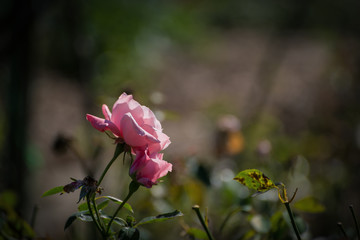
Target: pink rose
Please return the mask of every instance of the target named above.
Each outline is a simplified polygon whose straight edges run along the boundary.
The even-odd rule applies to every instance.
[[[128,95],[124,92],[115,103],[113,106],[111,113],[107,105],[102,105],[102,111],[105,119],[88,114],[86,116],[87,120],[91,123],[93,127],[102,132],[109,130],[121,141],[123,141],[128,145],[134,149],[141,148],[143,149],[147,147],[150,154],[161,151],[167,147],[170,143],[169,137],[162,132],[162,128],[160,123],[156,118],[153,112],[145,106],[143,106],[133,99],[132,95]]]
[[[172,171],[172,166],[173,165],[162,159],[164,154],[158,153],[154,153],[149,156],[148,153],[148,149],[145,149],[145,151],[143,150],[136,151],[136,156],[135,160],[130,168],[129,175],[135,178],[137,182],[143,185],[148,188],[152,188],[152,185],[157,184],[157,180],[162,177],[166,175],[170,171]]]

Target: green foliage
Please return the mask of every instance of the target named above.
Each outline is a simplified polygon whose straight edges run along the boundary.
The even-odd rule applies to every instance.
[[[135,228],[125,227],[121,229],[118,236],[118,240],[138,240],[140,238],[140,234],[138,229]]]
[[[11,191],[5,191],[0,194],[0,240],[2,236],[5,239],[20,239],[24,238],[31,239],[35,237],[34,229],[22,218],[18,215],[15,209],[17,201],[17,197],[15,193]]]
[[[286,239],[289,233],[289,227],[287,223],[284,218],[284,214],[287,214],[280,210],[278,211],[273,213],[270,220],[271,222],[271,228],[269,232],[269,239],[275,239],[273,240],[280,239]]]
[[[89,211],[81,211],[73,214],[68,218],[65,224],[64,229],[65,231],[76,219],[80,219],[80,220],[89,222],[93,220],[92,219],[89,213]]]
[[[106,200],[97,205],[97,209],[99,210],[103,209],[108,206],[109,202],[109,200]],[[80,211],[84,211],[88,210],[88,206],[86,201],[85,203],[83,203],[78,206],[78,210]]]
[[[68,218],[65,224],[64,229],[65,230],[76,220],[78,219],[85,222],[92,222],[93,220],[88,210],[84,210],[86,211],[80,211],[73,214]],[[126,226],[126,222],[122,218],[116,217],[115,217],[113,222],[121,227],[122,227]],[[105,214],[100,211],[100,217],[104,222],[106,224],[110,222],[111,217]]]
[[[234,180],[235,180],[246,186],[251,189],[253,189],[259,192],[264,192],[276,187],[274,183],[265,175],[260,171],[256,169],[250,169],[239,172],[234,178]]]
[[[320,213],[325,211],[325,207],[324,205],[320,203],[320,201],[315,198],[311,196],[307,197],[306,197],[296,202],[293,206],[298,210],[309,213]]]
[[[120,205],[123,201],[119,199],[112,196],[101,196],[97,198],[96,197],[96,201],[98,199],[104,198],[108,199],[117,204]],[[134,212],[130,204],[126,203],[125,203],[123,207],[132,213],[134,213]]]
[[[55,187],[49,190],[44,193],[43,193],[42,197],[44,197],[52,195],[59,193],[62,193],[60,194],[64,193],[64,189],[63,191],[64,186],[57,186],[59,187]]]
[[[197,239],[202,239],[207,240],[208,238],[208,237],[205,231],[202,230],[197,228],[191,228],[187,229],[186,233],[191,236]]]
[[[152,223],[165,221],[173,218],[183,216],[183,213],[178,210],[175,210],[175,211],[168,213],[162,214],[155,216],[147,217],[139,221],[134,227],[137,227],[141,225]]]
[[[113,221],[113,223],[117,224],[118,226],[123,227],[128,226],[126,221],[123,219],[119,217],[115,217]],[[112,217],[105,214],[101,212],[100,216],[104,223],[107,224],[109,223]]]

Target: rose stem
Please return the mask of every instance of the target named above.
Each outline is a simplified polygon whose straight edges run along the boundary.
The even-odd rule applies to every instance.
[[[202,225],[206,232],[209,239],[210,240],[214,240],[211,233],[210,232],[200,212],[199,207],[198,205],[194,205],[192,208],[196,213]]]
[[[108,163],[101,176],[97,184],[99,186],[107,172],[113,163],[116,159],[124,150],[124,144],[117,144],[115,152],[113,157],[109,163]]]
[[[289,202],[284,202],[284,206],[285,205],[288,212],[289,218],[290,216],[291,223],[296,235],[298,240],[301,240],[300,234],[295,222],[293,214],[291,209],[290,206]]]
[[[117,209],[109,222],[107,227],[106,234],[109,232],[111,225],[119,211],[120,211],[125,204],[130,198],[133,194],[134,193],[137,191],[140,186],[140,184],[134,181],[132,181],[129,186],[129,192],[125,199],[123,201]]]

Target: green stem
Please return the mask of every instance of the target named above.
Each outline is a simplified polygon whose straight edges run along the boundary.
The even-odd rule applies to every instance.
[[[106,237],[103,230],[101,226],[96,219],[92,211],[90,200],[90,198],[89,193],[86,198],[87,200],[88,209],[92,219],[98,230],[101,234],[104,240],[105,238],[106,240]]]
[[[360,240],[360,233],[357,220],[354,210],[352,205],[349,206],[349,207],[352,214],[352,218],[353,217],[356,228],[358,239]]]
[[[291,209],[290,206],[289,202],[284,202],[284,206],[285,205],[288,212],[289,218],[290,216],[291,223],[296,235],[298,240],[301,240],[300,234],[294,219],[294,217]]]
[[[240,207],[238,208],[237,208],[233,210],[229,213],[228,214],[222,223],[220,227],[219,232],[220,233],[222,232],[229,219],[235,214],[241,211],[243,209]]]
[[[129,186],[129,192],[125,199],[123,201],[117,209],[109,222],[107,227],[106,234],[108,234],[111,227],[111,225],[117,215],[122,208],[125,204],[130,198],[138,189],[140,186],[138,182],[132,181]]]
[[[104,177],[111,166],[118,156],[123,152],[124,152],[124,150],[125,144],[117,144],[115,152],[113,157],[107,165],[102,174],[97,184],[99,186],[101,183]]]
[[[202,225],[206,232],[209,239],[210,240],[214,240],[214,239],[208,228],[207,224],[205,223],[204,219],[201,214],[199,208],[199,206],[197,205],[193,206],[192,208],[196,213]]]
[[[99,213],[95,200],[95,199],[94,195],[91,199],[92,205],[93,203],[95,213],[98,220],[99,225],[102,229],[103,231],[105,228],[101,219]]]

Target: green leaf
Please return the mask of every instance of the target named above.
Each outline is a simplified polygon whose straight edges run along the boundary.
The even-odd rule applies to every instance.
[[[77,212],[71,215],[67,220],[65,224],[64,229],[65,230],[77,219],[79,219],[83,221],[92,221],[92,219],[89,213],[89,211],[79,211],[81,212]]]
[[[253,189],[259,192],[264,192],[276,187],[274,183],[266,176],[260,171],[256,169],[250,169],[239,172],[235,177],[234,180],[235,180],[246,186],[251,189]]]
[[[139,229],[127,227],[125,227],[121,229],[118,236],[118,240],[138,240],[140,238],[140,234],[138,230]]]
[[[187,234],[197,239],[202,239],[207,240],[208,238],[208,237],[205,231],[202,230],[197,228],[190,228],[188,229],[187,230]]]
[[[295,208],[301,211],[309,213],[318,213],[326,211],[324,205],[320,203],[320,201],[310,196],[311,197],[306,197],[298,201],[293,205],[294,207]]]
[[[110,200],[119,205],[123,202],[123,201],[112,196],[103,196],[96,198],[96,200],[98,199],[105,198]],[[124,208],[125,208],[132,213],[134,213],[134,212],[130,204],[126,203],[124,204]]]
[[[85,202],[83,203],[78,206],[78,210],[81,211],[89,210],[88,209],[88,207],[87,202]]]
[[[49,190],[44,193],[43,193],[42,197],[44,197],[52,195],[59,193],[63,193],[64,192],[63,190],[63,186],[57,186],[59,187],[55,187]]]
[[[99,204],[97,204],[98,211],[99,210],[104,209],[106,206],[107,208],[107,206],[109,202],[109,200],[106,200],[104,201]],[[88,210],[88,207],[87,202],[85,202],[83,203],[78,206],[78,210],[80,211],[84,211]]]
[[[113,221],[113,223],[115,223],[122,227],[128,226],[127,225],[127,224],[125,220],[119,217],[115,217]],[[100,218],[102,218],[105,224],[108,224],[110,221],[112,217],[111,217],[108,215],[101,213],[100,216]]]
[[[70,216],[67,220],[64,227],[64,232],[77,218],[74,214]]]
[[[76,217],[82,221],[88,222],[92,222],[93,220],[89,212],[87,210],[86,213],[84,213],[80,214]]]
[[[146,224],[158,222],[160,222],[177,217],[183,216],[183,215],[180,211],[176,210],[174,211],[169,213],[161,214],[157,216],[155,216],[147,217],[141,220],[134,226],[135,228],[141,225]]]

